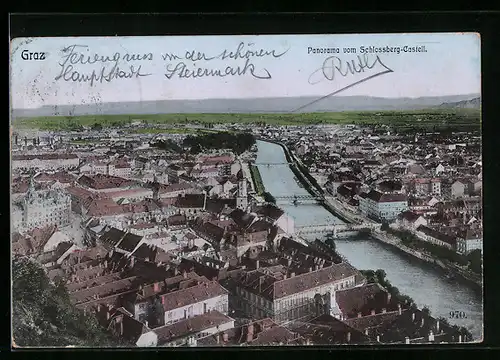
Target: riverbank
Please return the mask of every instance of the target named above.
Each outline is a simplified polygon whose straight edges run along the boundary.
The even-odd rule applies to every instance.
[[[265,190],[260,173],[257,166],[253,164],[249,164],[249,168],[252,180],[256,194],[260,196],[264,194]]]
[[[411,248],[403,244],[399,238],[387,234],[379,230],[372,230],[369,236],[373,239],[388,245],[404,253],[436,267],[456,277],[460,281],[468,285],[476,291],[482,291],[482,283],[478,279],[474,279],[469,275],[457,268],[444,262],[438,258]]]
[[[454,318],[451,323],[469,328],[474,337],[478,339],[482,337],[483,312],[481,296],[469,286],[464,285],[459,281],[450,281],[446,279],[445,272],[430,264],[374,239],[367,234],[354,239],[335,239],[335,245],[339,253],[350,263],[358,269],[383,269],[394,286],[398,288],[400,292],[408,295],[421,307],[427,306],[436,316],[448,318],[451,310],[460,310],[466,313],[466,318]],[[287,164],[284,149],[277,144],[265,141],[259,141],[256,163],[263,164],[258,166],[264,184],[267,191],[280,197],[292,197],[296,194],[307,195],[306,189],[298,184],[296,175]],[[337,218],[320,203],[294,205],[285,201],[279,206],[295,220],[297,227],[320,225],[338,222]],[[353,221],[356,217],[362,219],[362,215],[347,204],[340,203],[329,194],[326,199],[334,203],[346,214],[348,209],[352,214]],[[315,234],[305,237],[309,241],[314,241]],[[268,166],[264,164],[285,164],[282,166]]]
[[[475,276],[444,260],[421,251],[414,249],[403,244],[399,238],[377,229],[378,225],[368,219],[353,213],[346,208],[338,201],[332,198],[328,198],[327,202],[335,209],[337,213],[341,213],[352,222],[370,222],[374,225],[370,234],[370,237],[383,243],[395,248],[399,251],[418,259],[440,269],[453,276],[463,283],[471,287],[473,290],[481,292],[482,290],[482,280],[480,276]]]

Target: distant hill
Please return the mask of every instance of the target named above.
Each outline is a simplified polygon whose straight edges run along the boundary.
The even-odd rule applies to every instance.
[[[133,102],[121,102],[57,106],[53,105],[48,105],[35,109],[12,109],[12,117],[58,116],[140,114],[196,113],[282,113],[291,112],[310,103],[299,112],[323,112],[356,111],[409,110],[414,110],[437,107],[446,103],[458,103],[479,96],[478,94],[463,95],[411,98],[387,98],[364,96],[333,96],[314,103],[319,98],[313,97],[252,98],[248,99],[215,99],[193,100],[168,100]]]
[[[440,105],[439,108],[464,108],[475,109],[479,109],[481,104],[480,97],[476,97],[474,98],[469,100],[465,100],[454,102],[447,102]]]

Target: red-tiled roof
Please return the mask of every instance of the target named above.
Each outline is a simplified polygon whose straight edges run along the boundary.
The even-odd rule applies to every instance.
[[[219,283],[212,281],[208,281],[191,287],[162,295],[164,308],[166,312],[181,307],[223,295],[227,295],[228,293]]]
[[[158,335],[158,345],[162,345],[178,338],[186,337],[192,334],[200,332],[204,330],[232,322],[235,320],[217,311],[211,311],[211,312],[193,317],[173,324],[157,328],[153,330]]]
[[[92,189],[99,190],[126,187],[136,185],[135,181],[114,176],[107,175],[103,174],[98,174],[94,175],[84,175],[79,178],[78,181],[79,184],[87,187]]]
[[[78,156],[76,154],[60,153],[47,153],[47,154],[25,155],[12,155],[12,161],[16,161],[33,160],[37,159],[42,160],[61,160],[74,159],[78,159]]]
[[[402,202],[407,201],[407,196],[404,194],[398,194],[400,193],[392,194],[386,194],[379,192],[375,190],[371,190],[366,196],[370,199],[374,201],[379,203],[384,202]]]

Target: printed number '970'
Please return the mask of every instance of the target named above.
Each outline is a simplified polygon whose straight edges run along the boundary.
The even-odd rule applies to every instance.
[[[463,319],[467,318],[466,313],[464,311],[460,311],[456,310],[457,311],[450,311],[449,316],[450,318],[457,319]]]

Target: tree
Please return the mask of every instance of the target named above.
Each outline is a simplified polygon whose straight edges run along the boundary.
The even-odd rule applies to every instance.
[[[379,269],[375,271],[375,275],[379,280],[379,282],[385,282],[386,278],[386,273],[383,269]]]
[[[71,302],[63,281],[59,279],[54,285],[50,282],[42,268],[33,261],[26,259],[14,259],[12,266],[12,300],[13,307],[12,314],[13,340],[17,346],[65,346],[69,345],[80,346],[119,346],[126,345],[119,340],[112,338],[98,322],[95,316],[83,313],[80,309],[75,308]]]
[[[467,260],[469,263],[469,269],[477,274],[481,274],[482,272],[482,254],[480,249],[477,249],[473,251],[467,256]]]

